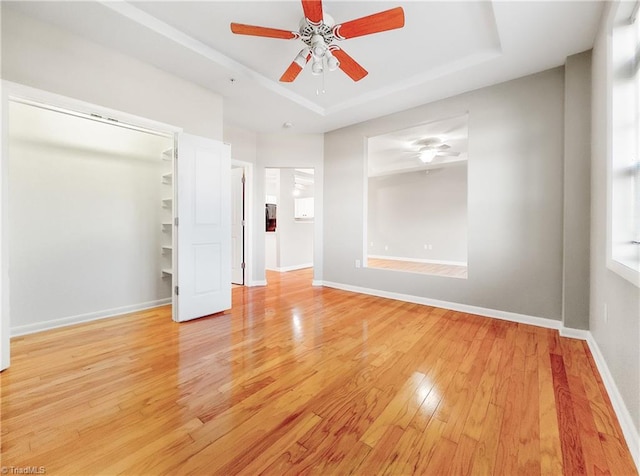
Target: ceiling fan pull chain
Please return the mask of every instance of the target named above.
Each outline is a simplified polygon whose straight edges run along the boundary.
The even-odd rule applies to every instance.
[[[321,90],[318,86],[316,89],[316,95],[318,96],[321,94],[325,94],[325,69],[323,68],[321,75]]]

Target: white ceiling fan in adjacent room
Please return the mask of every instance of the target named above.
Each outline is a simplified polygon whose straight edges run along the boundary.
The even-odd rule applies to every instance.
[[[413,145],[418,148],[417,155],[420,161],[424,163],[430,163],[435,159],[441,157],[456,157],[460,156],[460,152],[450,150],[451,146],[446,143],[443,139],[435,137],[431,137],[418,140]]]

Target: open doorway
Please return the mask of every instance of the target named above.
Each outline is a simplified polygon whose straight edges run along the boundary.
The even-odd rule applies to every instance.
[[[271,271],[284,272],[309,268],[313,267],[314,251],[314,168],[266,168],[265,173],[265,218],[266,222],[265,237],[265,268]]]

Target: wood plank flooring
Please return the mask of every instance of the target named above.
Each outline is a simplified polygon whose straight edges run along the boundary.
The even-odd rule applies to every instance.
[[[371,474],[624,475],[637,474],[609,400],[588,349],[582,341],[562,338],[554,331],[425,306],[311,286],[311,270],[268,274],[268,288],[234,288],[232,312],[183,324],[172,323],[168,307],[18,338],[12,341],[12,366],[1,374],[2,466],[46,468],[46,474],[170,474],[274,474]]]
[[[427,263],[423,263],[417,262],[367,257],[367,266],[373,268],[390,269],[416,273],[436,275],[467,279],[467,266]]]

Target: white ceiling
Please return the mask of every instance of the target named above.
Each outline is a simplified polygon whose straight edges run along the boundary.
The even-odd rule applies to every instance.
[[[369,75],[356,84],[340,70],[324,74],[324,94],[317,94],[323,87],[321,79],[305,69],[293,84],[280,83],[278,79],[302,47],[300,40],[284,40],[235,35],[230,32],[229,23],[234,22],[295,30],[302,16],[300,1],[262,1],[57,2],[3,2],[3,8],[9,7],[64,28],[88,39],[124,52],[221,94],[225,98],[224,107],[225,122],[259,132],[281,131],[283,122],[292,122],[294,127],[286,130],[294,133],[324,132],[471,90],[562,65],[567,56],[587,50],[592,46],[603,5],[601,1],[511,1],[505,2],[475,1],[467,2],[445,1],[324,1],[324,9],[339,23],[398,6],[405,9],[405,28],[343,41],[339,45],[369,71]]]
[[[367,165],[369,177],[442,168],[449,166],[466,164],[468,157],[468,114],[422,124],[401,130],[367,138]],[[456,156],[438,156],[429,163],[422,163],[419,158],[419,152],[424,140],[436,140],[450,147],[444,152],[454,152],[460,154]]]

